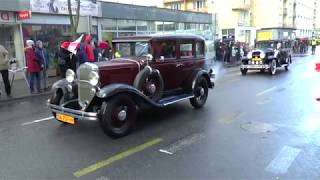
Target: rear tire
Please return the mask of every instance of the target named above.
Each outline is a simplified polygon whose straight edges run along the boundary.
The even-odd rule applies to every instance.
[[[113,138],[119,138],[128,135],[135,122],[137,114],[136,104],[134,102],[129,95],[122,94],[118,95],[107,101],[102,103],[101,110],[99,115],[99,119],[100,125],[103,131],[109,136]]]
[[[260,73],[265,73],[265,69],[260,69]]]
[[[194,97],[190,99],[190,102],[193,107],[197,109],[203,107],[206,102],[208,95],[208,83],[206,79],[207,78],[202,77],[198,78],[193,91],[194,91]]]

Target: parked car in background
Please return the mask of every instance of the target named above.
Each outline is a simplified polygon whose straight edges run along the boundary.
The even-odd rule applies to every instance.
[[[204,39],[198,36],[190,35],[152,35],[148,36],[141,36],[117,38],[112,41],[113,53],[120,57],[110,61],[93,63],[84,63],[78,68],[76,73],[71,70],[67,71],[66,79],[60,80],[53,85],[53,95],[48,104],[53,113],[54,117],[62,123],[74,124],[79,120],[86,120],[99,121],[102,128],[105,133],[113,137],[121,137],[127,135],[135,122],[138,110],[148,108],[160,108],[177,102],[183,100],[190,100],[191,105],[195,108],[201,108],[206,102],[208,95],[208,90],[214,86],[212,77],[213,77],[212,71],[208,71],[203,69],[205,62],[205,46]]]

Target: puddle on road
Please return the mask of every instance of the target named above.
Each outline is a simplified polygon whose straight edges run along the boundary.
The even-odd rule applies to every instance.
[[[242,129],[251,133],[256,133],[254,134],[261,133],[268,133],[276,131],[278,128],[272,125],[273,124],[266,123],[255,121],[250,121],[248,122],[247,122],[243,124],[241,124],[241,129]]]

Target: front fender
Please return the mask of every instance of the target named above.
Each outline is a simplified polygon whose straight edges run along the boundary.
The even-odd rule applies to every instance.
[[[148,107],[153,106],[158,107],[162,105],[154,102],[137,89],[132,86],[125,84],[110,84],[100,89],[96,94],[97,97],[101,99],[106,99],[111,98],[116,95],[124,93],[130,95],[137,104],[138,105],[142,107]]]
[[[77,96],[77,88],[75,84],[67,82],[66,79],[62,79],[56,82],[52,85],[52,90],[50,90],[54,93],[59,90],[61,90],[63,92],[63,96],[65,101],[69,100],[76,97],[74,96]]]

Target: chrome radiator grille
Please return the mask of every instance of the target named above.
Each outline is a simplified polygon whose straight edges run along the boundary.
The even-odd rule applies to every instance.
[[[94,64],[90,63],[85,63],[81,65],[80,66],[77,71],[78,81],[79,79],[78,93],[79,99],[79,103],[82,108],[85,108],[91,101],[94,98],[95,94],[95,87],[94,87],[89,83],[90,79],[90,73],[94,72],[98,72],[98,66]]]

